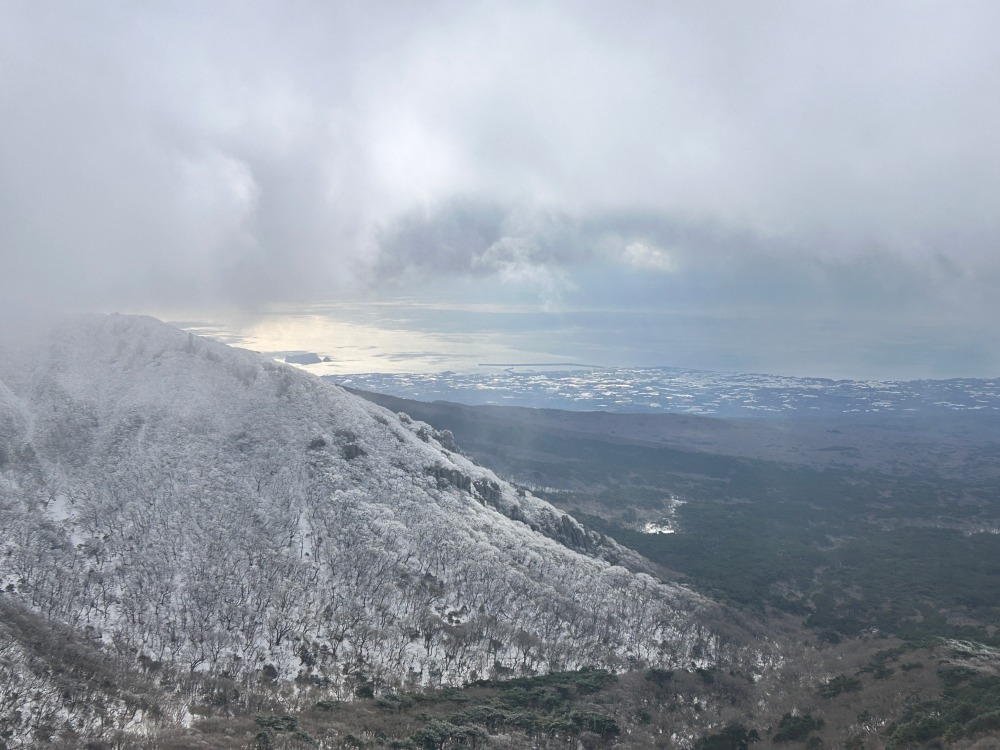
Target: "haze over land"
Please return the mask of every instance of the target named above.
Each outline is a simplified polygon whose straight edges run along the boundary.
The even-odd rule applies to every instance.
[[[539,4],[383,3],[370,7],[312,2],[168,4],[10,2],[0,12],[0,295],[5,305],[149,312],[180,320],[233,324],[234,314],[314,311],[312,303],[383,303],[409,321],[391,330],[435,338],[429,350],[485,338],[499,351],[534,352],[604,365],[659,365],[841,377],[995,376],[1000,368],[997,301],[1000,156],[999,51],[992,38],[1000,10],[990,2],[618,4],[565,2]],[[467,314],[471,303],[519,313],[506,319]],[[348,338],[355,317],[323,313]],[[413,321],[412,309],[438,310],[438,319]]]

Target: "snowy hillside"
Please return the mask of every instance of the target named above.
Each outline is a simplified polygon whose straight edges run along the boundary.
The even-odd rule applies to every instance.
[[[88,633],[121,656],[151,665],[226,674],[235,679],[298,679],[347,696],[360,682],[381,688],[458,683],[473,678],[594,665],[612,669],[716,663],[752,669],[767,658],[718,606],[680,586],[665,585],[638,571],[635,557],[445,446],[427,425],[391,413],[318,378],[257,355],[191,336],[149,318],[88,315],[6,341],[0,349],[0,551],[0,589],[47,620]]]

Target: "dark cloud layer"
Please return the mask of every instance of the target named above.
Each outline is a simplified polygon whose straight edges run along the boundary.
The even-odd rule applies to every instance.
[[[942,335],[981,333],[976,368],[998,365],[989,322],[998,316],[1000,213],[1000,50],[993,38],[1000,10],[995,2],[425,3],[215,2],[211,3],[37,2],[13,0],[0,8],[0,294],[5,301],[106,309],[219,302],[252,307],[268,302],[448,290],[462,285],[557,306],[649,307],[784,320],[819,317],[849,325],[944,326]]]

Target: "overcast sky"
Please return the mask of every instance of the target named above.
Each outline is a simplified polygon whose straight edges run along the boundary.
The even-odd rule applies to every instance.
[[[414,296],[430,299],[517,302],[556,312],[581,308],[653,310],[683,319],[740,320],[743,347],[789,346],[838,330],[835,357],[856,357],[859,375],[876,339],[906,345],[912,373],[1000,375],[1000,95],[1000,4],[993,2],[376,2],[0,2],[0,293],[7,302],[106,310],[197,307],[210,302],[255,309],[273,303]],[[866,356],[851,349],[854,340],[867,342]]]

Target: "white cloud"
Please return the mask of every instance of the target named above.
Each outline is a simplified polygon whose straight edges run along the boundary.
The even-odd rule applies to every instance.
[[[566,294],[576,288],[568,273],[558,265],[547,261],[530,240],[507,236],[489,246],[483,254],[474,258],[472,262],[472,270],[496,276],[500,282],[522,290],[527,289],[534,293],[546,309],[556,309],[561,305]]]
[[[621,251],[622,258],[628,266],[639,269],[664,273],[670,273],[676,271],[678,267],[675,258],[666,251],[647,242],[634,240],[625,244]]]
[[[706,3],[580,2],[473,4],[451,2],[354,4],[255,0],[194,5],[70,2],[6,4],[0,34],[0,297],[101,308],[205,299],[258,303],[355,293],[364,278],[372,295],[404,274],[488,274],[552,301],[576,295],[584,265],[605,259],[691,285],[674,293],[716,295],[729,284],[727,268],[787,268],[790,277],[810,268],[816,288],[851,296],[835,269],[863,267],[865,260],[890,255],[913,300],[920,298],[940,317],[971,325],[992,315],[1000,233],[1000,51],[993,38],[1000,7],[991,2]],[[613,264],[604,269],[605,298],[632,299]],[[784,293],[789,317],[811,302]],[[766,299],[771,281],[752,275],[757,296]],[[458,204],[493,208],[457,211]]]

